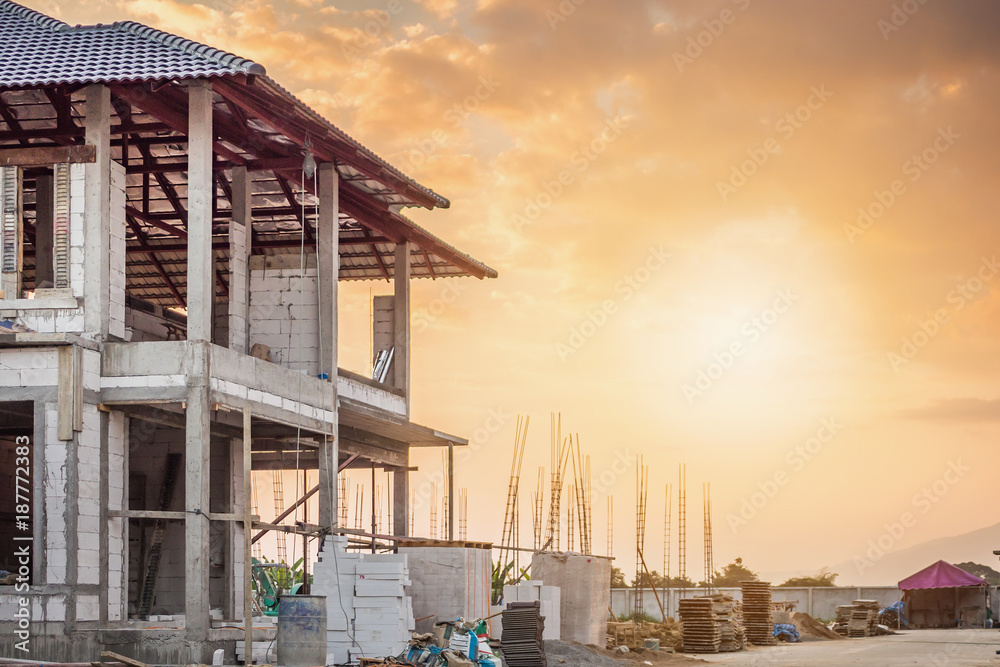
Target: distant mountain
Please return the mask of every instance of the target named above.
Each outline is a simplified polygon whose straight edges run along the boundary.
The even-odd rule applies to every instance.
[[[837,585],[892,585],[941,559],[952,564],[970,561],[998,569],[998,557],[991,552],[1000,549],[1000,523],[994,525],[956,536],[936,539],[921,543],[905,549],[891,550],[879,557],[877,551],[859,555],[872,564],[863,563],[859,573],[859,565],[852,560],[830,566],[830,570],[839,574]]]

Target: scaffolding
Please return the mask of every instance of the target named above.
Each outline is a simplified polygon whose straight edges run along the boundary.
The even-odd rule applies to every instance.
[[[714,562],[712,538],[711,494],[710,489],[710,483],[703,483],[704,538],[705,578],[704,580],[710,595],[713,589],[714,573]]]
[[[665,505],[663,561],[663,583],[664,604],[669,611],[670,563],[671,522],[672,516],[672,492],[671,485],[667,483],[665,491]]]
[[[459,514],[459,539],[464,541],[468,539],[468,533],[467,529],[468,525],[468,495],[467,488],[461,488],[459,491],[459,506],[458,510]]]
[[[438,535],[437,506],[437,484],[435,481],[432,485],[432,496],[429,511],[429,536],[433,539],[437,539]]]
[[[251,500],[252,514],[260,517],[259,505],[258,475],[251,470],[250,472],[251,484]],[[262,544],[259,540],[252,543],[252,557],[259,562],[263,560]]]
[[[642,576],[644,568],[643,558],[642,554],[645,547],[645,535],[648,471],[648,467],[643,465],[643,458],[640,456],[637,472],[637,494],[636,535],[636,574],[633,617],[634,621],[641,621],[645,613],[643,594]]]
[[[544,467],[539,467],[537,487],[535,492],[532,494],[533,548],[536,552],[542,549],[544,505]]]
[[[364,530],[364,517],[365,487],[359,483],[356,486],[355,519],[355,528],[358,530]]]
[[[679,500],[678,511],[678,571],[679,583],[681,588],[679,600],[683,598],[685,594],[687,581],[686,576],[686,464],[679,465],[679,487],[678,496]]]
[[[341,475],[338,479],[338,518],[340,527],[347,527],[349,519],[349,482],[345,475]]]
[[[606,550],[608,558],[613,558],[613,496],[609,495],[607,499],[607,550]]]
[[[284,512],[283,485],[283,475],[281,470],[272,470],[272,483],[275,517],[279,516]],[[286,534],[283,532],[276,532],[277,556],[277,562],[288,564],[287,553]]]
[[[569,461],[571,440],[569,438],[564,442],[561,435],[561,414],[552,414],[550,427],[551,443],[551,481],[549,519],[545,543],[554,551],[559,551],[560,545],[561,523],[561,509],[560,505],[565,471]]]

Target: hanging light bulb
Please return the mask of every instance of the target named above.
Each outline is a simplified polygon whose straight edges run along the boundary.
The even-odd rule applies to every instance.
[[[306,150],[303,165],[303,171],[306,177],[306,178],[312,179],[317,170],[317,164],[312,151],[312,143],[307,135],[305,150]]]

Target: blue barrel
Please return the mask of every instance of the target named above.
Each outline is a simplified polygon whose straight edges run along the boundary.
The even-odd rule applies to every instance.
[[[277,631],[277,664],[282,667],[318,667],[326,664],[327,648],[327,615],[326,596],[302,595],[288,595],[282,597],[279,604]]]

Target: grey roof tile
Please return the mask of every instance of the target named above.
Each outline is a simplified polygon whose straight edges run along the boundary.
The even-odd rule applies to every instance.
[[[264,66],[217,49],[133,22],[74,27],[8,0],[0,0],[0,88],[19,88],[35,86],[100,82],[129,82],[159,79],[266,74]]]

